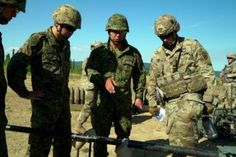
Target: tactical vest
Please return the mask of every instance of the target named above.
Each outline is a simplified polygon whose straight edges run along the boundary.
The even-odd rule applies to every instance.
[[[187,93],[196,93],[205,90],[207,87],[206,81],[204,79],[201,75],[195,73],[190,75],[187,75],[183,73],[178,73],[178,72],[173,74],[162,76],[164,77],[159,77],[157,80],[158,87],[164,92],[165,98],[169,99],[178,97],[182,94]]]
[[[169,99],[178,97],[182,94],[187,93],[197,93],[202,91],[206,89],[207,85],[205,80],[203,76],[201,76],[194,65],[196,61],[196,59],[192,51],[192,44],[196,42],[192,40],[183,38],[179,38],[179,44],[177,44],[175,49],[172,52],[167,50],[162,47],[161,47],[157,50],[156,57],[158,60],[157,64],[158,69],[156,73],[157,73],[157,84],[160,89],[164,92],[165,98]]]

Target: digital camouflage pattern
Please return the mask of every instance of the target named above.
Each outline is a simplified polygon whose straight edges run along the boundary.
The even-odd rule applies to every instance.
[[[111,30],[125,31],[129,32],[129,29],[128,22],[125,16],[120,14],[113,14],[108,20],[108,22],[106,26],[106,31]]]
[[[180,26],[178,22],[174,16],[167,14],[163,14],[165,15],[162,15],[155,21],[154,28],[156,35],[160,36],[164,36],[170,34],[172,32],[178,32],[180,30]]]
[[[0,140],[0,156],[3,157],[8,157],[7,148],[5,132],[5,127],[7,123],[7,119],[5,113],[5,97],[7,89],[7,85],[6,80],[4,74],[4,51],[2,43],[2,35],[0,31]]]
[[[64,5],[60,7],[52,14],[53,19],[59,23],[60,24],[66,24],[74,27],[75,28],[80,29],[81,27],[81,16],[79,12],[71,5]]]
[[[32,34],[30,37],[12,58],[8,66],[7,73],[8,81],[9,85],[16,93],[22,97],[26,97],[29,93],[23,81],[26,79],[26,70],[28,65],[30,65],[31,69],[32,84],[33,90],[43,90],[44,95],[41,99],[32,101],[32,111],[31,124],[32,128],[41,129],[45,129],[66,134],[71,134],[71,119],[69,101],[69,94],[68,81],[70,66],[70,45],[68,40],[59,40],[55,38],[50,27],[46,31]],[[29,147],[30,157],[47,157],[52,143],[54,147],[54,157],[69,157],[71,149],[71,140],[66,138],[54,137],[32,134],[30,134],[29,139],[30,149]]]
[[[138,50],[127,43],[127,41],[124,42],[124,46],[126,47],[122,52],[118,50],[112,50],[110,46],[108,42],[96,49],[91,52],[86,68],[90,81],[94,83],[96,88],[98,89],[98,101],[96,105],[91,108],[91,115],[92,125],[95,130],[96,135],[100,136],[109,137],[111,127],[113,121],[115,129],[115,132],[120,139],[127,138],[130,136],[131,126],[132,126],[131,119],[131,107],[132,101],[131,94],[131,78],[134,84],[133,88],[137,98],[143,99],[143,93],[145,86],[145,72],[144,65],[142,60],[141,55]],[[106,144],[102,143],[94,143],[94,157],[104,157],[108,156]],[[104,82],[108,78],[112,78],[116,81],[115,94],[110,94],[105,88]]]
[[[26,2],[26,0],[0,0],[0,3],[13,5],[17,7],[20,11],[25,12]]]
[[[155,53],[152,59],[150,71],[150,77],[148,83],[148,99],[150,107],[154,107],[159,106],[157,99],[156,92],[158,85],[158,80],[160,77],[167,76],[171,74],[176,74],[180,73],[185,74],[198,74],[204,77],[209,85],[214,81],[214,75],[212,65],[209,56],[207,52],[197,40],[186,39],[182,37],[177,37],[177,42],[175,48],[171,51],[167,49],[163,46],[159,47]],[[202,100],[202,92],[197,92],[191,93],[187,92],[182,94],[176,98],[166,100],[164,96],[166,113],[167,117],[166,122],[167,128],[167,132],[169,135],[169,141],[171,145],[194,147],[197,142],[197,131],[196,124],[202,113],[204,103]],[[178,89],[178,87],[175,88]]]

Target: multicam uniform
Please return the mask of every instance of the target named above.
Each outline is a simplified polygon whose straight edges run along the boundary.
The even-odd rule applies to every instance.
[[[233,64],[227,65],[225,66],[220,75],[221,79],[223,83],[236,83],[236,63],[231,63]]]
[[[126,40],[124,43],[126,48],[122,52],[118,50],[112,50],[110,46],[109,42],[92,51],[87,64],[87,70],[90,81],[94,83],[96,88],[98,89],[98,100],[97,105],[92,107],[92,125],[95,130],[96,135],[101,136],[108,137],[110,133],[112,122],[114,122],[115,131],[117,135],[117,138],[123,139],[124,138],[128,138],[130,134],[131,128],[131,77],[133,80],[134,86],[134,90],[136,94],[136,98],[143,99],[143,93],[145,86],[145,71],[143,62],[140,54],[138,50],[130,45],[129,46]],[[94,153],[95,157],[104,157],[108,155],[105,143],[94,143]],[[116,81],[115,92],[114,94],[110,94],[105,88],[104,81],[105,83],[106,78],[112,78]]]
[[[93,106],[97,101],[97,94],[98,96],[97,90],[94,85],[94,84],[90,82],[88,77],[87,74],[86,70],[85,70],[88,59],[87,57],[83,62],[82,65],[82,76],[80,82],[80,84],[85,91],[85,102],[77,119],[78,120],[78,124],[76,130],[79,133],[85,133],[86,130],[85,129],[83,126],[83,125],[87,120],[91,113],[91,106]],[[102,43],[98,41],[94,41],[91,45],[91,51],[100,46]]]
[[[31,67],[31,75],[33,90],[42,90],[45,95],[39,100],[32,100],[32,108],[31,127],[37,129],[46,129],[67,135],[71,133],[71,117],[69,103],[69,96],[68,79],[70,67],[70,45],[68,40],[59,40],[54,37],[51,27],[44,32],[42,32],[33,34],[12,58],[8,66],[8,79],[9,85],[19,96],[26,97],[29,93],[25,86],[24,81],[26,77],[26,69],[29,64]],[[71,148],[71,140],[68,138],[54,137],[42,135],[30,134],[29,138],[30,150],[30,156],[35,157],[44,157],[48,156],[52,142],[54,147],[54,157],[69,157]]]
[[[85,102],[82,108],[77,120],[78,120],[78,126],[77,130],[80,134],[81,133],[85,132],[84,128],[82,126],[87,120],[90,115],[91,111],[91,106],[93,106],[97,101],[97,94],[98,94],[96,89],[93,83],[92,84],[89,80],[86,72],[85,69],[88,59],[86,58],[83,62],[82,67],[83,71],[82,69],[81,85],[84,87],[85,91]]]
[[[236,99],[235,101],[236,95],[236,63],[234,62],[236,58],[236,55],[234,54],[230,56],[230,54],[226,57],[232,57],[232,58],[234,61],[230,64],[225,66],[220,75],[220,77],[224,87],[227,89],[227,96],[225,100],[225,104],[224,107],[229,108],[235,108],[236,106]]]
[[[150,78],[148,86],[148,97],[150,106],[158,106],[156,94],[156,88],[159,87],[165,93],[171,93],[171,96],[166,95],[165,102],[165,106],[167,118],[167,132],[169,135],[169,141],[171,145],[194,147],[197,143],[197,130],[196,126],[198,118],[201,116],[203,108],[202,95],[202,90],[207,87],[204,87],[201,83],[193,82],[193,84],[198,84],[203,87],[197,89],[192,89],[188,86],[191,84],[192,75],[196,75],[195,79],[202,81],[200,76],[202,76],[208,80],[214,78],[212,65],[209,57],[205,49],[201,46],[199,42],[195,40],[187,39],[178,36],[176,47],[171,51],[162,46],[158,48],[154,55],[152,59],[150,73]],[[185,90],[183,87],[186,83],[187,88]],[[173,88],[164,88],[168,86]],[[187,80],[190,78],[188,82]],[[186,78],[186,82],[184,81]],[[173,92],[177,92],[176,94]]]

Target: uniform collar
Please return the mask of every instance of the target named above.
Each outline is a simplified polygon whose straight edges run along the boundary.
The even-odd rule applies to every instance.
[[[177,37],[177,41],[175,46],[173,50],[171,50],[173,51],[169,50],[163,46],[162,47],[167,56],[172,55],[173,55],[177,52],[182,50],[184,38],[182,37]]]
[[[69,42],[70,41],[66,40],[61,39],[63,40],[58,40],[55,36],[52,31],[52,26],[48,28],[46,32],[47,32],[48,36],[48,37],[50,41],[51,42],[55,45],[61,46],[59,45],[69,44]]]

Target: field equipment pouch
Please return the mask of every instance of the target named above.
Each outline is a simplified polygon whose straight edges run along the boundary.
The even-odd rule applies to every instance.
[[[165,98],[169,99],[178,97],[182,94],[187,93],[196,93],[204,90],[207,88],[207,84],[205,80],[201,75],[194,73],[189,75],[189,74],[187,75],[183,73],[173,73],[175,74],[166,75],[157,79],[157,84],[160,89],[164,92]]]

